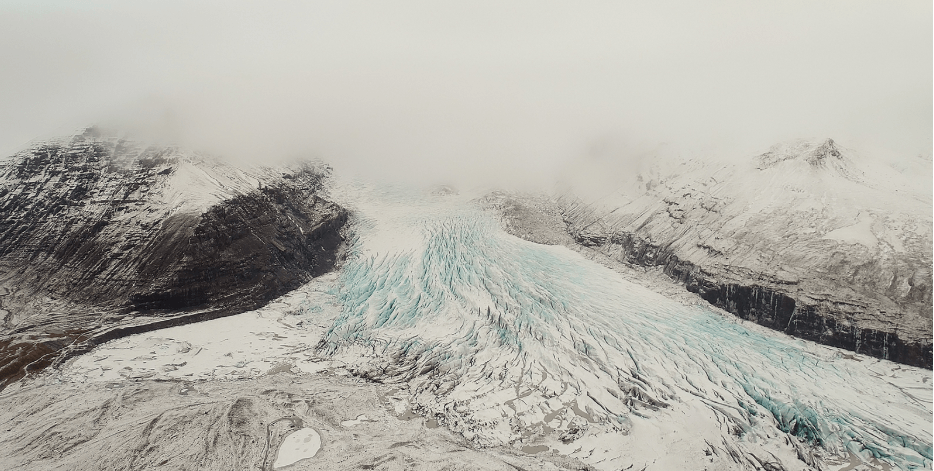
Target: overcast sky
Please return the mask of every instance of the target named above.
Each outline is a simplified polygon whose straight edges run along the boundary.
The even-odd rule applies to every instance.
[[[374,175],[421,174],[443,179],[458,174],[543,176],[570,159],[604,148],[650,147],[661,142],[679,149],[742,153],[766,150],[774,142],[797,137],[831,137],[849,146],[881,146],[909,156],[932,153],[932,6],[931,0],[875,1],[600,2],[596,1],[255,2],[87,1],[0,0],[0,152],[7,156],[34,138],[66,133],[95,122],[147,130],[192,147],[258,161],[292,155],[314,155],[333,162],[338,168]]]

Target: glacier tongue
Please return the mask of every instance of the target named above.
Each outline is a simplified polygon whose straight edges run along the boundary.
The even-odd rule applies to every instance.
[[[603,469],[620,469],[632,464],[660,469],[719,467],[766,469],[850,468],[860,461],[903,469],[932,468],[931,384],[929,372],[882,361],[847,357],[834,350],[746,325],[701,306],[686,306],[622,279],[618,274],[563,247],[538,245],[504,234],[498,222],[460,196],[441,197],[395,189],[358,189],[343,203],[355,209],[355,239],[339,285],[343,311],[323,337],[317,350],[352,364],[357,375],[384,382],[407,382],[416,408],[480,445],[521,444],[530,452],[552,449],[581,458]]]

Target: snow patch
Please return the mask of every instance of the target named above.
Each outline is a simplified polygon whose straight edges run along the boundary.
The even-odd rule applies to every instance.
[[[277,469],[288,466],[302,460],[314,457],[321,447],[321,439],[319,434],[312,428],[302,428],[286,436],[278,451],[277,457],[273,465],[273,469]]]
[[[314,354],[314,347],[340,310],[334,297],[336,274],[327,274],[259,309],[233,316],[131,336],[106,343],[96,348],[93,354],[78,357],[61,374],[65,380],[76,382],[148,378],[203,380],[236,380],[281,373],[314,373],[334,367],[333,363]]]
[[[343,421],[339,424],[344,427],[351,427],[360,424],[364,422],[368,422],[370,420],[364,415],[359,415],[356,419]]]
[[[880,243],[872,231],[873,218],[870,216],[862,216],[858,222],[852,225],[839,228],[824,235],[822,239],[835,240],[847,243],[861,244],[870,248],[876,248]]]

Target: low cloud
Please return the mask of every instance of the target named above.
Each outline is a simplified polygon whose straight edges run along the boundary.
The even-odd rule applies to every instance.
[[[932,7],[930,2],[889,3],[850,1],[757,3],[633,2],[484,2],[310,2],[281,3],[276,8],[253,2],[89,2],[77,7],[68,2],[39,1],[0,5],[0,103],[0,151],[9,155],[34,138],[64,133],[97,122],[239,159],[262,163],[300,156],[322,157],[344,173],[365,177],[436,182],[536,185],[551,182],[573,162],[604,146],[602,158],[617,159],[615,167],[660,146],[680,152],[753,153],[781,140],[799,137],[831,137],[850,146],[880,146],[911,157],[932,149]]]

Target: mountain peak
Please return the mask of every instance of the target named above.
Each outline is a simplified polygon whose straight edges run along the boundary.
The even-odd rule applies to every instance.
[[[828,159],[833,158],[838,159],[842,159],[843,157],[841,153],[838,149],[833,139],[828,138],[807,155],[807,161],[813,166],[820,166]]]
[[[758,170],[764,170],[776,167],[788,161],[806,162],[810,168],[817,170],[822,169],[833,169],[845,176],[852,179],[854,172],[849,169],[849,160],[832,138],[821,140],[807,140],[801,139],[777,144],[773,146],[766,152],[756,157]]]
[[[809,152],[805,159],[813,167],[824,167],[827,163],[827,161],[839,160],[843,160],[843,155],[833,141],[834,140],[829,138]]]

